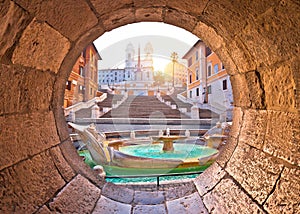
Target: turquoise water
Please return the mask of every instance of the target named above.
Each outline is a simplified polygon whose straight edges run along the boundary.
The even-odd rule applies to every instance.
[[[217,150],[210,148],[196,145],[182,144],[174,144],[174,152],[162,152],[162,144],[154,144],[150,145],[144,145],[123,147],[119,149],[125,153],[133,155],[138,156],[157,158],[181,158],[179,159],[194,158],[214,154]],[[103,166],[107,175],[116,176],[138,175],[161,174],[182,173],[193,172],[197,172],[201,173],[208,167],[213,163],[210,162],[202,166],[199,165],[191,167],[168,169],[146,169],[126,168],[114,166],[110,166],[106,165]],[[106,178],[106,181],[116,183],[123,183],[146,182],[156,182],[156,177],[142,177],[138,178]],[[92,168],[96,165],[92,159],[88,150],[78,151],[79,155],[85,157],[85,163]],[[198,176],[198,174],[193,175],[173,176],[160,177],[160,181],[194,178]]]
[[[122,147],[120,147],[120,151],[127,154],[140,157],[158,158],[167,159],[179,159],[183,160],[189,158],[196,158],[203,157],[215,154],[218,151],[215,149],[203,146],[191,144],[183,144],[177,143],[175,144],[174,145],[174,151],[172,152],[166,152],[162,151],[163,145],[163,144],[138,145]]]

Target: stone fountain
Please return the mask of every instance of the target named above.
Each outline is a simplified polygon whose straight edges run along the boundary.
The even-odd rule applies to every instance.
[[[153,136],[152,138],[153,142],[161,142],[163,143],[163,147],[162,151],[167,152],[172,152],[174,151],[174,147],[173,144],[175,140],[184,139],[187,137],[179,136],[170,136],[170,131],[168,127],[166,131],[166,136]]]

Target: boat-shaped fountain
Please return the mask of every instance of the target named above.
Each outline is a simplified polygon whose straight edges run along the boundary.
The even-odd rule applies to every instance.
[[[107,141],[104,135],[96,131],[95,125],[86,126],[82,126],[71,123],[68,124],[76,130],[85,144],[94,162],[98,165],[102,165],[107,175],[128,175],[151,174],[182,173],[181,172],[201,171],[205,170],[214,160],[218,156],[218,151],[217,149],[199,145],[173,142],[178,140],[182,141],[187,137],[181,136],[174,136],[168,134],[164,136],[152,136],[148,143],[139,144],[133,141],[132,139],[115,141]],[[109,145],[116,145],[117,142],[117,147],[113,147]]]

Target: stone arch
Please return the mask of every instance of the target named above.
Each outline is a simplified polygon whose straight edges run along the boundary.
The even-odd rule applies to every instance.
[[[134,0],[112,1],[83,0],[74,2],[70,0],[49,2],[43,1],[5,0],[1,5],[0,37],[1,81],[0,135],[1,149],[0,183],[4,187],[1,191],[0,210],[7,212],[45,212],[50,211],[65,212],[70,211],[91,212],[95,207],[102,193],[107,191],[107,184],[99,180],[82,162],[71,145],[64,120],[61,106],[65,83],[75,59],[84,46],[105,32],[126,24],[143,21],[158,21],[182,27],[200,37],[220,56],[231,76],[234,95],[234,126],[231,132],[231,139],[225,151],[215,164],[195,180],[198,193],[191,198],[210,212],[254,212],[258,211],[275,212],[299,212],[299,162],[300,158],[299,133],[299,31],[299,3],[293,0],[261,1],[237,3],[233,4],[229,1],[152,1]],[[130,196],[113,196],[115,190],[111,188],[107,194],[125,206],[131,206]],[[75,206],[83,197],[87,198],[84,202],[84,206]]]

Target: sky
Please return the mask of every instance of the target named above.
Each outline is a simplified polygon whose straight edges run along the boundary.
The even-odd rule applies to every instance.
[[[141,58],[143,58],[144,50],[145,45],[149,42],[152,44],[154,52],[154,69],[163,71],[166,64],[170,62],[170,56],[173,51],[177,52],[179,61],[182,57],[197,41],[198,37],[183,29],[168,24],[153,22],[142,22],[140,23],[130,24],[115,29],[109,32],[107,32],[94,41],[94,43],[102,59],[99,63],[99,69],[118,68],[124,68],[125,52],[126,46],[131,42],[135,48],[135,54],[138,55],[138,46],[140,46],[141,54]]]

